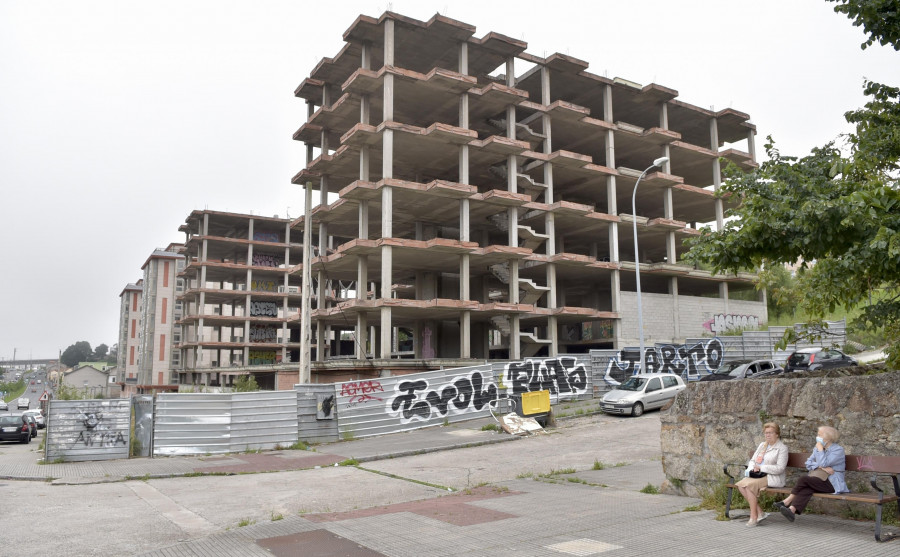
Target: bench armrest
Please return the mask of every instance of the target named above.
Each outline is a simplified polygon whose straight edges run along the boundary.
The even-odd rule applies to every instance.
[[[884,490],[877,486],[877,479],[880,477],[886,477],[891,478],[894,487],[895,495],[900,496],[900,475],[887,473],[874,473],[870,480],[871,487],[879,493],[879,497],[883,497]]]
[[[725,476],[729,478],[729,483],[734,483],[736,475],[743,475],[743,470],[747,468],[747,463],[745,462],[743,463],[725,463],[723,466],[723,472]],[[729,472],[729,467],[737,467],[741,469],[739,474],[732,476]]]

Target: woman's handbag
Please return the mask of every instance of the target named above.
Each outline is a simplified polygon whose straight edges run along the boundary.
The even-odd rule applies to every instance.
[[[767,476],[767,473],[759,471],[755,471],[751,470],[748,475],[751,478],[762,478]]]
[[[817,468],[809,471],[808,475],[819,479],[825,481],[829,481],[829,475],[823,468]]]

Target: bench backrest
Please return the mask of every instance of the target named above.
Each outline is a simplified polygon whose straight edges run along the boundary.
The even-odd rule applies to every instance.
[[[846,455],[845,463],[847,471],[877,472],[881,473],[900,474],[900,457],[857,455]],[[810,453],[789,453],[788,467],[805,468],[805,463]]]

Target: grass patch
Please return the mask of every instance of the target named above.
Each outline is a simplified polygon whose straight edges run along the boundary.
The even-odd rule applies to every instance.
[[[270,517],[271,521],[278,521],[283,519],[284,515],[281,513],[275,513],[273,510],[270,514]]]
[[[593,470],[603,470],[607,467],[603,463],[596,459],[595,460],[593,464],[592,469]]]
[[[238,522],[237,527],[243,527],[255,524],[256,521],[252,519],[248,518],[243,518]]]
[[[493,423],[489,423],[481,427],[482,432],[483,431],[502,431],[502,430],[498,424]]]
[[[358,460],[354,458],[350,458],[345,460],[338,463],[338,466],[356,466],[360,463],[359,462]]]
[[[521,472],[523,473],[519,473],[516,477],[518,479],[525,479],[534,477],[534,473],[532,472]]]
[[[351,431],[346,431],[341,434],[341,439],[345,441],[351,441],[355,439],[355,434]]]
[[[659,488],[650,483],[649,483],[638,491],[642,492],[640,493],[651,494],[659,494]]]
[[[685,507],[682,512],[695,512],[700,511],[703,509],[698,505],[690,505],[692,506]]]
[[[577,471],[573,468],[566,468],[558,470],[552,469],[549,473],[541,474],[540,473],[539,477],[546,478],[550,478],[557,475],[567,474],[571,474]]]

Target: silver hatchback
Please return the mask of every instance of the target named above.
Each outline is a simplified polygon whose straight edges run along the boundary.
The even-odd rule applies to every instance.
[[[604,412],[614,414],[629,414],[636,417],[642,415],[645,410],[660,408],[670,401],[674,399],[678,392],[686,388],[684,380],[679,375],[664,373],[658,374],[638,374],[632,376],[609,392],[605,394],[601,400],[600,409]]]

